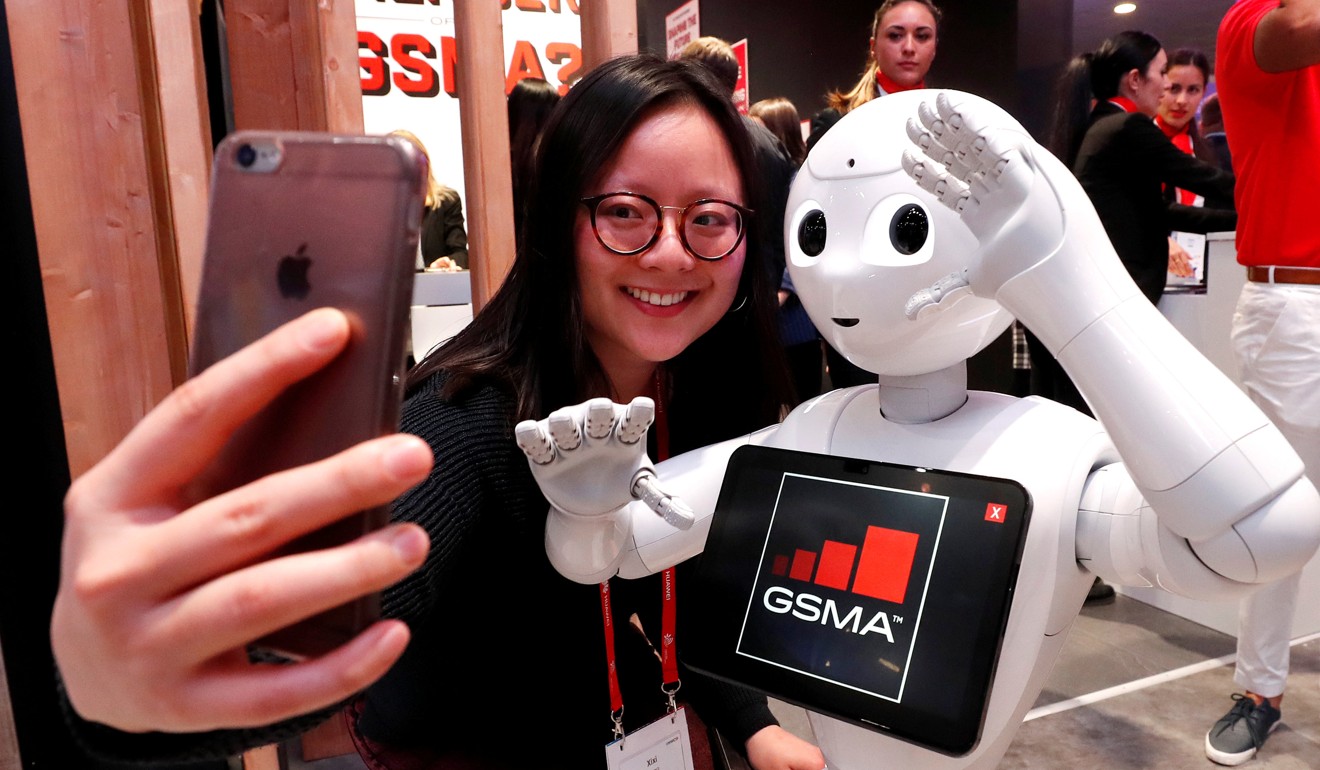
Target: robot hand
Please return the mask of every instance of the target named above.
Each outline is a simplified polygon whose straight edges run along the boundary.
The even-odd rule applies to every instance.
[[[1003,284],[1056,252],[1065,238],[1064,208],[1057,191],[1033,153],[1037,145],[1007,113],[986,101],[955,98],[943,92],[937,95],[933,109],[927,100],[918,104],[917,117],[908,119],[907,134],[920,151],[904,150],[902,168],[921,186],[958,214],[979,241],[980,247],[964,277],[974,294],[993,299]]]
[[[654,418],[655,408],[652,399],[639,397],[626,406],[601,398],[558,410],[542,421],[523,421],[515,427],[515,439],[528,458],[534,477],[554,508],[574,516],[593,517],[605,516],[626,506],[634,499],[641,500],[674,527],[688,529],[694,520],[691,510],[680,501],[663,492],[657,484],[650,460],[646,454],[645,436]]]

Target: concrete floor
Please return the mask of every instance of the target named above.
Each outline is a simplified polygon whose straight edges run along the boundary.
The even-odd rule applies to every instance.
[[[1120,595],[1113,603],[1085,608],[1074,626],[1053,674],[1000,766],[1000,770],[1064,770],[1102,768],[1109,770],[1217,768],[1203,756],[1205,731],[1231,706],[1233,638]],[[1320,637],[1295,644],[1282,724],[1254,760],[1243,766],[1251,770],[1320,770]],[[360,770],[365,766],[353,756],[302,763],[294,748],[288,752],[288,770]],[[773,710],[787,729],[810,738],[804,713],[794,707],[772,701]],[[731,765],[737,770],[747,767],[735,753]]]

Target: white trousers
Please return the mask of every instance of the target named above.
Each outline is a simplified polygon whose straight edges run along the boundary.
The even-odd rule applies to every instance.
[[[1308,477],[1320,487],[1320,286],[1247,282],[1241,293],[1233,320],[1232,341],[1244,389],[1295,448],[1305,465]],[[1240,686],[1262,696],[1273,697],[1283,693],[1288,671],[1291,628],[1298,598],[1300,574],[1263,587],[1241,602],[1235,680]]]

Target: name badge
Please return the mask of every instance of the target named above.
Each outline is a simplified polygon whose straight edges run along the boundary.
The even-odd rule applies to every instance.
[[[681,708],[606,746],[606,757],[609,770],[693,770],[693,760],[685,709]]]

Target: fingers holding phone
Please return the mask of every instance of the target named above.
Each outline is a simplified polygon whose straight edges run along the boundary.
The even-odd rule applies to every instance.
[[[210,368],[152,410],[115,451],[75,482],[66,500],[65,539],[59,592],[52,621],[52,644],[71,703],[86,718],[126,730],[188,731],[264,724],[338,702],[383,674],[406,646],[408,630],[396,621],[378,622],[335,651],[288,667],[252,666],[242,648],[263,633],[389,585],[420,565],[427,552],[426,534],[414,525],[390,527],[328,550],[297,553],[264,562],[261,557],[328,519],[353,515],[364,507],[385,504],[426,477],[431,465],[431,450],[416,437],[395,435],[360,444],[327,459],[266,477],[193,505],[191,479],[216,458],[229,433],[285,389],[333,360],[347,338],[347,320],[336,311],[317,311],[287,325]]]

